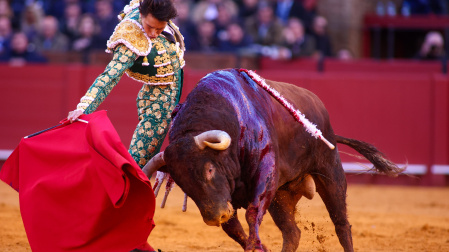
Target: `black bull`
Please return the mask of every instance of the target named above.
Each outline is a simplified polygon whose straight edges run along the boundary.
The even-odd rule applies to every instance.
[[[267,209],[283,235],[283,251],[295,251],[299,245],[300,231],[295,222],[295,207],[301,196],[311,198],[316,190],[321,197],[335,226],[336,233],[345,251],[353,251],[351,228],[347,218],[346,203],[346,194],[347,184],[337,148],[332,150],[320,140],[311,136],[278,101],[251,79],[247,74],[236,69],[231,69],[213,72],[202,78],[176,113],[169,132],[169,144],[164,153],[160,153],[152,159],[144,169],[149,176],[157,169],[168,172],[180,187],[197,205],[205,222],[209,225],[221,225],[224,231],[247,251],[267,251],[259,239],[259,227]],[[374,164],[375,169],[379,172],[394,176],[402,170],[388,160],[373,146],[367,143],[335,135],[330,123],[328,113],[320,99],[308,90],[289,84],[266,80],[266,83],[278,91],[322,131],[324,137],[333,144],[340,143],[350,146]],[[244,231],[237,217],[236,208],[246,208],[246,218],[249,228],[249,237]]]

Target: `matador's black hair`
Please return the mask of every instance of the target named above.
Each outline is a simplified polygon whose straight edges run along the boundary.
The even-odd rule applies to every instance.
[[[173,0],[140,0],[140,3],[139,10],[142,16],[146,17],[149,13],[150,14],[155,18],[161,21],[163,21],[167,22],[177,16],[177,11],[174,5],[174,4]]]

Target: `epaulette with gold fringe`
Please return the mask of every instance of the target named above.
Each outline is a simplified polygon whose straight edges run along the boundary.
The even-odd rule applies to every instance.
[[[111,53],[114,48],[119,44],[123,44],[136,54],[140,56],[146,57],[150,52],[152,47],[152,43],[150,39],[145,32],[141,24],[134,20],[130,19],[125,19],[118,24],[110,38],[107,42],[107,48],[106,52]],[[148,62],[146,58],[144,58],[144,65]]]

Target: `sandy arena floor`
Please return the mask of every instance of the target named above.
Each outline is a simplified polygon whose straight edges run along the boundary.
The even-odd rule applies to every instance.
[[[365,186],[350,184],[348,190],[348,203],[349,220],[352,225],[354,247],[356,251],[449,251],[449,188],[407,187]],[[187,213],[182,212],[183,193],[176,187],[170,196],[164,209],[157,208],[155,217],[156,227],[150,236],[149,241],[152,246],[165,252],[174,251],[244,251],[234,242],[220,228],[207,226],[203,221],[193,201],[189,200]],[[303,233],[298,251],[343,251],[335,234],[334,227],[320,198],[317,194],[312,201],[301,199],[298,205],[297,222]],[[14,252],[31,251],[26,236],[21,219],[19,208],[18,194],[4,183],[0,181],[0,252]],[[282,244],[282,236],[267,213],[261,227],[261,240],[274,252],[280,251]],[[244,210],[240,209],[238,218],[244,222]],[[158,207],[162,197],[158,196]]]

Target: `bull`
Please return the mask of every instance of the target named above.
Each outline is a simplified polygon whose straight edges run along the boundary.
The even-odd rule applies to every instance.
[[[311,199],[316,191],[322,199],[328,211],[341,245],[345,251],[353,251],[351,228],[347,218],[346,199],[347,182],[340,159],[338,148],[332,149],[310,135],[281,104],[255,82],[247,72],[236,69],[227,69],[210,73],[202,78],[174,114],[169,133],[169,144],[165,151],[158,154],[144,167],[144,172],[150,176],[157,170],[168,173],[179,186],[197,205],[206,225],[219,226],[246,251],[269,251],[261,242],[259,235],[259,228],[267,209],[282,234],[283,240],[282,252],[294,251],[298,248],[301,232],[295,221],[295,207],[302,196]],[[278,91],[322,131],[323,136],[334,145],[338,143],[347,145],[361,154],[372,163],[377,172],[395,176],[403,170],[390,161],[371,144],[334,134],[326,108],[317,96],[306,89],[290,84],[266,80],[267,84]],[[235,212],[240,208],[246,209],[245,217],[249,227],[249,236],[245,232]]]

